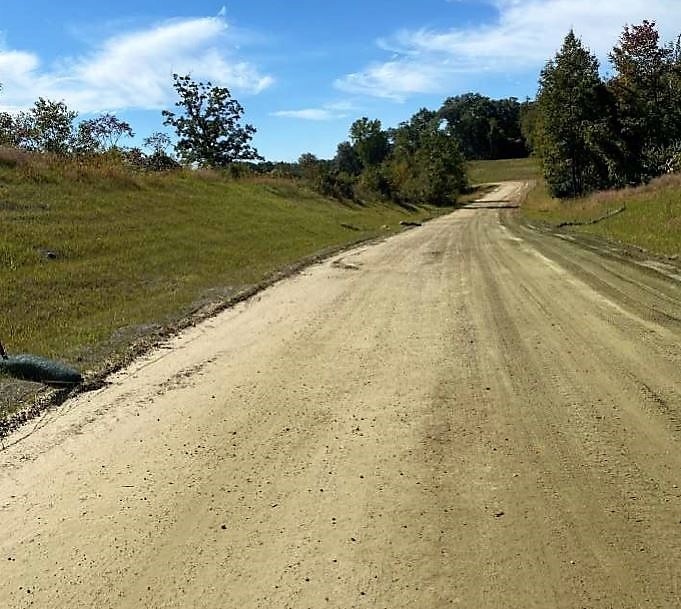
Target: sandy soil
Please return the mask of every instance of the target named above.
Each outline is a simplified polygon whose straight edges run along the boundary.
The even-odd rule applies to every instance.
[[[380,243],[334,257],[189,331],[112,378],[107,388],[77,397],[6,439],[0,458],[0,607],[81,608],[469,608],[663,608],[679,606],[681,581],[681,286],[658,272],[523,226],[506,206],[524,186],[512,182],[469,207]]]

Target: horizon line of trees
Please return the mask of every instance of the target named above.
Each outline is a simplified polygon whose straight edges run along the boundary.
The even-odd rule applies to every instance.
[[[311,154],[303,154],[294,164],[266,162],[251,144],[256,128],[240,121],[245,110],[226,88],[193,81],[190,76],[173,74],[173,85],[178,95],[177,111],[162,110],[163,125],[174,128],[177,138],[174,144],[175,156],[167,152],[173,141],[166,133],[158,131],[143,140],[143,148],[122,146],[120,142],[135,135],[128,123],[109,113],[75,123],[78,115],[63,102],[39,98],[30,109],[13,114],[0,111],[0,144],[26,151],[81,158],[104,155],[140,169],[165,170],[186,166],[229,168],[231,175],[271,172],[307,178],[320,193],[340,198],[391,198],[404,203],[427,202],[446,205],[467,188],[464,160],[506,158],[529,154],[519,125],[523,106],[514,98],[495,100],[473,93],[447,98],[440,109],[434,111],[423,108],[395,128],[383,129],[380,120],[363,117],[351,124],[348,140],[340,143],[332,160],[321,160]]]
[[[329,160],[320,159],[310,153],[303,154],[291,169],[306,178],[322,194],[339,198],[361,199],[378,197],[408,204],[423,203],[449,205],[468,187],[465,162],[471,160],[486,160],[527,157],[529,150],[521,128],[522,118],[529,102],[521,103],[515,98],[495,100],[477,93],[467,93],[446,99],[438,110],[420,109],[408,120],[393,128],[384,129],[380,120],[362,117],[350,125],[348,140],[339,143],[334,158]]]
[[[349,139],[338,144],[335,157],[331,160],[321,160],[309,152],[300,156],[298,164],[303,176],[322,194],[338,198],[359,199],[383,198],[406,204],[425,202],[440,205],[451,204],[466,187],[464,159],[457,139],[450,128],[436,112],[422,108],[408,120],[391,129],[383,129],[380,120],[363,117],[352,123],[349,132]]]
[[[177,112],[162,110],[163,125],[173,127],[177,137],[174,147],[177,158],[167,152],[173,142],[167,133],[158,130],[142,140],[142,148],[121,146],[121,139],[136,136],[129,124],[109,112],[75,123],[78,113],[72,110],[62,101],[57,102],[40,97],[30,109],[14,113],[0,112],[0,145],[35,153],[44,153],[62,157],[91,158],[104,155],[140,169],[158,171],[179,168],[182,164],[203,167],[225,167],[237,161],[263,160],[250,143],[256,129],[251,125],[241,125],[244,109],[226,88],[214,86],[210,83],[194,82],[189,75],[183,76],[173,74],[173,85],[178,95]]]
[[[39,98],[30,109],[13,114],[0,111],[0,144],[29,151],[80,157],[107,154],[140,169],[163,170],[183,166],[229,168],[232,175],[275,172],[304,177],[321,193],[340,198],[387,198],[408,204],[424,202],[442,205],[450,203],[467,187],[465,161],[524,157],[532,153],[541,160],[544,177],[554,197],[579,197],[591,191],[643,183],[668,171],[681,170],[681,36],[673,43],[662,43],[655,22],[644,20],[640,25],[626,26],[609,56],[614,71],[609,77],[601,77],[599,61],[570,29],[561,48],[541,71],[536,99],[520,102],[515,98],[493,99],[474,92],[446,98],[438,110],[421,109],[396,127],[384,129],[380,120],[361,117],[351,124],[347,140],[338,144],[334,159],[324,160],[306,152],[293,164],[266,162],[252,145],[256,127],[242,123],[244,109],[226,88],[193,81],[189,75],[173,74],[173,86],[178,96],[175,111],[162,110],[163,125],[175,130],[174,155],[167,152],[173,141],[160,130],[143,140],[143,148],[120,146],[121,141],[135,136],[130,124],[108,113],[75,123],[78,114],[61,102]]]

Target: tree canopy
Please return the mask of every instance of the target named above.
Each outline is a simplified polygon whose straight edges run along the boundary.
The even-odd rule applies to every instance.
[[[370,120],[366,117],[362,117],[354,122],[350,129],[350,138],[355,151],[361,162],[364,167],[370,167],[379,165],[387,157],[389,150],[387,133],[382,130],[381,120]]]
[[[614,72],[606,81],[600,76],[598,60],[570,30],[561,49],[542,71],[537,101],[523,116],[522,128],[542,160],[545,176],[553,194],[560,197],[575,197],[592,190],[645,182],[680,165],[681,155],[681,44],[662,44],[654,22],[646,21],[638,25],[626,26],[609,56]]]
[[[528,152],[520,126],[521,105],[516,98],[494,100],[477,93],[467,93],[462,95],[447,98],[439,110],[439,115],[447,121],[452,132],[459,140],[461,151],[468,160],[475,160],[513,158],[527,156]]]
[[[615,72],[608,84],[616,99],[620,130],[625,156],[623,169],[624,179],[628,182],[636,182],[647,179],[657,174],[664,166],[668,150],[681,139],[681,58],[678,44],[662,46],[655,22],[645,20],[642,24],[625,27],[617,44],[609,55]]]

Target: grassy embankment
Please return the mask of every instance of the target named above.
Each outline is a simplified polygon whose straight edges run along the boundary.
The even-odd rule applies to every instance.
[[[681,175],[669,175],[656,179],[646,186],[598,193],[579,199],[561,201],[550,197],[544,184],[540,182],[528,195],[522,206],[524,216],[530,220],[555,226],[566,223],[578,223],[578,226],[566,226],[563,230],[588,234],[638,247],[659,255],[673,257],[681,255]],[[622,209],[620,213],[606,217]]]
[[[136,175],[118,166],[80,167],[75,164],[60,164],[0,153],[0,339],[10,352],[31,352],[71,362],[84,369],[95,368],[116,350],[123,350],[135,337],[185,316],[202,303],[228,298],[243,287],[259,283],[274,272],[315,253],[399,230],[399,220],[419,221],[438,212],[430,207],[409,211],[395,205],[376,203],[364,206],[325,199],[291,180],[268,178],[231,180],[211,172],[181,172],[165,175]]]

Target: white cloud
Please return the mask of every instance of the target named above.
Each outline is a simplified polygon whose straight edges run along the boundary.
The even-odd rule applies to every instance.
[[[168,21],[140,31],[125,33],[107,39],[97,48],[79,57],[60,60],[45,68],[36,54],[24,51],[0,49],[0,72],[4,89],[0,101],[0,107],[14,109],[30,105],[39,97],[65,101],[69,106],[81,112],[88,112],[136,108],[153,109],[168,106],[176,97],[172,88],[172,73],[189,73],[197,80],[206,80],[244,92],[257,94],[272,84],[272,77],[263,74],[252,64],[235,56],[231,47],[227,21],[219,17],[209,17]]]
[[[377,62],[372,64],[363,71],[349,74],[334,82],[334,86],[341,90],[356,94],[364,94],[398,101],[402,101],[413,92],[437,92],[441,85],[442,75],[447,67],[443,64],[439,65],[428,65],[421,62],[417,59],[399,58],[382,63]]]
[[[272,115],[280,117],[301,119],[315,121],[325,121],[337,118],[331,111],[323,108],[306,108],[308,109],[292,110],[284,110],[273,112]]]
[[[328,121],[346,118],[350,113],[356,109],[354,104],[350,101],[345,100],[337,102],[329,103],[317,108],[307,108],[295,110],[281,110],[270,113],[273,116],[313,121]]]
[[[378,47],[394,55],[383,62],[374,62],[358,72],[345,75],[334,83],[341,90],[386,98],[403,99],[411,94],[444,92],[451,89],[452,82],[466,74],[483,71],[504,74],[534,69],[538,72],[559,48],[568,30],[572,27],[585,43],[603,62],[607,62],[607,53],[616,42],[625,24],[636,24],[645,19],[656,20],[664,40],[674,39],[681,31],[681,13],[676,2],[660,0],[488,0],[496,8],[497,16],[493,22],[471,26],[454,27],[443,30],[426,29],[402,30],[390,38],[378,40]]]

